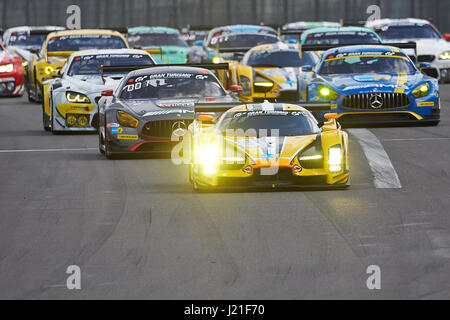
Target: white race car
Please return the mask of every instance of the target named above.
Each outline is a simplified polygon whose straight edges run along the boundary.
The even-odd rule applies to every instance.
[[[440,82],[450,82],[450,42],[444,40],[449,38],[448,34],[442,36],[434,25],[427,20],[410,18],[404,19],[383,19],[368,21],[365,26],[374,30],[380,35],[384,43],[397,42],[407,42],[412,41],[417,43],[417,58],[418,62],[423,62],[430,63],[432,67],[437,68]],[[409,52],[404,52],[409,55]]]
[[[114,89],[123,77],[128,73],[130,68],[138,68],[156,64],[154,60],[150,54],[143,50],[127,49],[108,49],[104,50],[93,50],[79,51],[72,54],[60,72],[60,77],[44,82],[44,98],[42,103],[43,119],[43,126],[45,130],[54,132],[65,131],[96,131],[98,127],[98,101],[103,90]]]

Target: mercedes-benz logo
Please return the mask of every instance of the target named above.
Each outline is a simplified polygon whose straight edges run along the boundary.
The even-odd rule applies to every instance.
[[[175,121],[172,126],[172,130],[173,134],[179,137],[184,136],[187,130],[187,128],[186,123],[183,121]]]
[[[383,105],[383,99],[381,95],[381,94],[376,93],[378,94],[372,94],[369,99],[369,102],[372,108],[377,109],[381,108]]]

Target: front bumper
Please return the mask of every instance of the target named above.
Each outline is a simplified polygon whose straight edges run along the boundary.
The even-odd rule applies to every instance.
[[[1,75],[0,73],[0,96],[19,96],[23,95],[24,89],[24,78],[22,73],[22,76],[13,74]]]
[[[92,132],[97,131],[96,125],[98,122],[98,117],[97,106],[92,104],[72,103],[63,103],[55,105],[57,106],[52,111],[54,114],[53,131],[59,131]]]

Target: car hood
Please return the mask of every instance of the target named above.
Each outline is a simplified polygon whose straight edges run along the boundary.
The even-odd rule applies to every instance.
[[[106,89],[114,89],[119,83],[123,76],[117,76],[105,77],[105,83],[102,79],[100,75],[76,75],[75,76],[67,77],[66,80],[70,86],[70,90],[82,90],[83,92],[88,94],[94,92],[99,92]]]
[[[20,56],[25,60],[28,61],[30,61],[33,55],[30,51],[25,48],[17,46],[8,46],[7,49],[9,52],[18,54]]]
[[[322,79],[329,84],[335,89],[342,93],[348,93],[351,91],[357,90],[362,93],[377,91],[392,92],[397,88],[401,88],[406,89],[410,88],[423,79],[423,74],[418,72],[413,74],[408,74],[402,77],[401,75],[397,74],[384,73],[374,74],[360,74],[338,75],[322,76]]]
[[[297,84],[298,76],[300,72],[300,68],[296,67],[286,67],[284,68],[254,68],[257,73],[262,75],[272,80],[280,86],[281,90],[297,90]]]
[[[2,64],[11,62],[11,55],[6,51],[0,51],[0,63],[2,63]]]
[[[177,99],[171,98],[165,99],[132,100],[121,100],[121,104],[136,114],[141,117],[151,117],[161,115],[173,115],[174,118],[184,115],[183,118],[193,118],[194,108],[195,103],[202,102],[207,102],[206,98],[181,98]],[[218,97],[214,98],[214,102],[230,102],[235,101],[231,96],[225,96],[223,97]],[[237,100],[236,105],[240,104]]]

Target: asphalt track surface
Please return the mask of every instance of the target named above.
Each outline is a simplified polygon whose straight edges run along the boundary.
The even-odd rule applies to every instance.
[[[351,171],[351,187],[347,190],[218,193],[197,194],[191,190],[185,166],[174,166],[168,158],[107,160],[98,153],[96,135],[53,135],[42,130],[40,105],[28,103],[26,98],[0,98],[0,299],[29,299],[139,298],[148,299],[258,299],[367,298],[371,299],[422,298],[450,298],[450,85],[442,86],[442,121],[437,127],[370,128],[386,151],[402,187],[376,188],[374,172],[357,138],[350,133]],[[81,269],[81,290],[67,290],[66,285],[68,265],[78,265]],[[369,290],[366,285],[368,265],[378,265],[381,270],[381,290]]]

